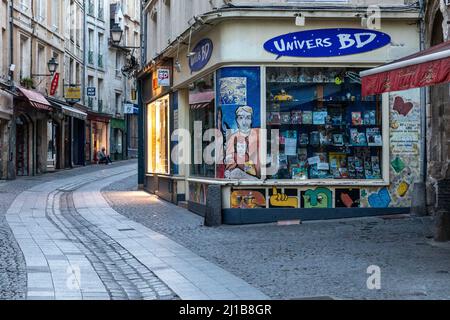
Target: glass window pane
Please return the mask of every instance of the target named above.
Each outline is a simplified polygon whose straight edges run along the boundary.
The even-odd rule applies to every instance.
[[[370,97],[366,99],[361,96],[361,86],[358,74],[361,70],[346,68],[267,68],[267,102],[268,158],[278,164],[278,172],[267,178],[272,179],[294,179],[298,180],[317,179],[353,179],[357,180],[382,179],[382,151],[383,147],[382,130],[382,105],[380,97]],[[272,137],[272,130],[279,130],[279,151],[277,155],[271,155]]]

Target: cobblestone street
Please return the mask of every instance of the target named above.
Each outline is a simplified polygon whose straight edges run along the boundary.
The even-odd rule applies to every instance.
[[[136,162],[130,161],[107,167],[94,166],[8,182],[0,183],[0,299],[88,299],[138,300],[199,299],[299,299],[312,298],[359,299],[450,299],[450,246],[434,244],[431,239],[433,224],[432,218],[415,218],[407,216],[316,222],[293,226],[264,225],[242,226],[203,227],[203,218],[137,190]],[[366,284],[368,276],[367,268],[373,264],[381,268],[381,290],[368,290]]]
[[[217,228],[202,227],[203,219],[191,213],[136,190],[137,175],[105,188],[102,192],[116,211],[182,244],[197,254],[240,277],[274,299],[298,299],[321,298],[350,299],[450,299],[450,248],[449,244],[439,245],[432,241],[434,223],[431,218],[417,218],[406,216],[311,222],[296,226],[279,226],[274,224],[245,226],[224,226]],[[373,265],[380,266],[382,290],[367,290],[367,268]]]
[[[89,300],[108,299],[118,300],[131,299],[135,300],[200,299],[266,299],[266,296],[243,281],[160,234],[130,220],[114,211],[102,197],[100,189],[135,174],[136,163],[126,162],[109,167],[90,167],[77,172],[55,175],[53,179],[45,177],[42,182],[19,191],[7,210],[3,224],[6,229],[10,228],[16,241],[9,235],[8,240],[15,245],[16,250],[12,253],[7,249],[5,256],[12,255],[19,260],[8,278],[1,280],[2,291],[9,292],[11,286],[16,285],[16,296],[4,296],[10,298],[74,300],[83,299]],[[3,187],[9,190],[7,182]]]

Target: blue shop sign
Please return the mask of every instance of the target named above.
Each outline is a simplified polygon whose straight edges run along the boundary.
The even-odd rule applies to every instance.
[[[189,63],[191,71],[192,72],[200,71],[202,69],[207,65],[212,55],[213,49],[213,42],[209,39],[203,39],[195,46],[193,50],[192,49],[193,54],[189,59]]]
[[[391,38],[388,34],[374,30],[347,28],[339,28],[335,29],[323,29],[303,31],[282,35],[271,39],[264,44],[264,49],[267,51],[277,55],[277,59],[283,56],[298,57],[332,57],[341,56],[364,53],[378,49],[387,45],[391,42]]]

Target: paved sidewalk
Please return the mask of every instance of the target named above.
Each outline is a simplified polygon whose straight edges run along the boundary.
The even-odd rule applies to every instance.
[[[100,192],[102,188],[136,174],[136,165],[113,167],[93,173],[47,182],[22,193],[17,197],[8,210],[6,218],[25,257],[28,282],[27,299],[228,299],[267,299],[268,297],[245,282],[195,254],[187,249],[162,235],[124,217],[111,208]]]
[[[333,297],[339,299],[450,299],[450,245],[436,245],[431,239],[433,232],[433,221],[431,217],[418,218],[405,216],[308,222],[301,225],[283,226],[273,224],[242,226],[223,226],[216,228],[203,227],[202,218],[137,189],[137,175],[112,184],[103,190],[103,194],[115,210],[127,217],[169,237],[199,255],[241,278],[274,299],[299,299],[315,297]],[[367,268],[373,265],[380,266],[382,290],[368,290],[367,285]]]

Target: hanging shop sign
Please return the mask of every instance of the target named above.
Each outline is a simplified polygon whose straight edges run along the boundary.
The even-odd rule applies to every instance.
[[[79,86],[66,86],[65,89],[65,98],[66,100],[75,101],[80,101],[81,99],[81,87]]]
[[[282,35],[268,40],[264,45],[265,50],[277,55],[277,59],[283,56],[296,57],[332,57],[358,54],[372,51],[383,47],[387,45],[391,42],[391,38],[388,34],[378,31],[363,29],[341,28],[335,29],[323,29],[303,31]]]
[[[213,42],[209,39],[203,39],[195,46],[189,59],[189,63],[191,72],[196,72],[201,70],[207,65],[211,58],[213,50]]]
[[[130,103],[126,103],[125,105],[124,103],[124,114],[139,114],[139,110],[137,106],[134,104]]]
[[[169,86],[171,85],[170,76],[170,69],[166,68],[159,68],[157,71],[157,76],[158,86]]]
[[[55,73],[55,74],[52,80],[51,85],[50,92],[50,96],[54,96],[55,95],[58,88],[59,80],[59,73]]]
[[[87,95],[89,97],[95,97],[96,95],[96,87],[87,87],[87,91],[86,89]]]

